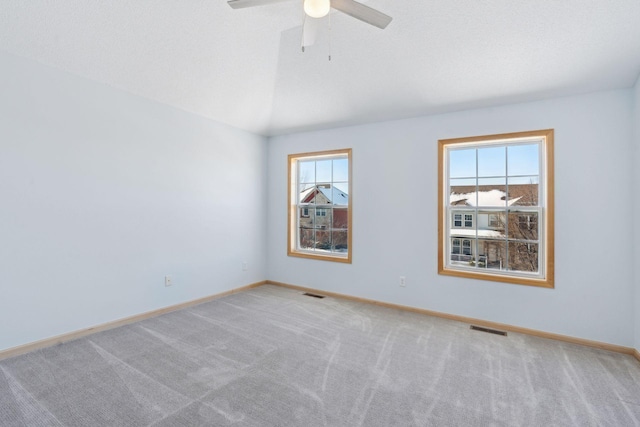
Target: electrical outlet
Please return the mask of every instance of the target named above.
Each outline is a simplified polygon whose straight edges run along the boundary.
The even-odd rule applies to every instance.
[[[173,281],[171,276],[167,275],[166,277],[165,275],[165,287],[168,287],[173,285]]]
[[[248,271],[248,262],[244,261],[243,263],[242,261],[242,271]]]
[[[401,287],[405,287],[406,285],[406,277],[404,276],[400,276],[399,280],[399,284]]]

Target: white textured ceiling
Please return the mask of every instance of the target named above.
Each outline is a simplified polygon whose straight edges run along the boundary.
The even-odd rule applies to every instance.
[[[640,0],[370,0],[364,2],[394,18],[384,31],[335,11],[326,20],[316,44],[302,53],[300,48],[302,15],[300,0],[247,9],[232,10],[224,0],[113,0],[109,1],[69,0],[0,0],[0,50],[27,58],[243,129],[265,135],[389,119],[632,86],[640,72]]]

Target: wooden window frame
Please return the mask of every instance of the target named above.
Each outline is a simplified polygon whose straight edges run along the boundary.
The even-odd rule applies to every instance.
[[[549,288],[554,288],[554,129],[548,129],[542,130],[438,140],[438,274],[458,277]],[[541,198],[538,202],[538,207],[541,211],[541,216],[537,219],[540,227],[538,239],[541,243],[544,253],[539,259],[541,273],[536,275],[512,271],[491,271],[469,268],[459,268],[447,264],[449,243],[452,237],[449,229],[454,227],[448,223],[449,210],[448,206],[450,202],[448,191],[449,187],[448,174],[448,149],[455,146],[459,147],[463,144],[471,148],[484,145],[488,146],[492,144],[499,146],[526,140],[537,141],[543,146],[539,166],[540,174]]]
[[[288,194],[287,198],[288,208],[288,237],[287,252],[288,256],[344,263],[351,263],[353,250],[352,245],[352,223],[352,149],[344,149],[293,154],[288,155]],[[298,247],[299,236],[298,235],[298,225],[299,215],[297,214],[298,204],[297,198],[298,192],[298,179],[297,162],[301,160],[306,160],[313,159],[320,160],[334,158],[337,157],[346,157],[348,162],[348,188],[347,192],[348,196],[347,211],[347,250],[346,254],[338,253],[314,252],[316,251],[303,249]],[[314,207],[314,217],[317,217],[317,209],[334,209],[326,206]]]

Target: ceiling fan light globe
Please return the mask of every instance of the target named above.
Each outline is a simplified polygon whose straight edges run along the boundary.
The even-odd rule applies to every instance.
[[[313,18],[321,18],[325,16],[329,13],[330,9],[330,0],[304,0],[303,8],[305,13],[309,16]]]

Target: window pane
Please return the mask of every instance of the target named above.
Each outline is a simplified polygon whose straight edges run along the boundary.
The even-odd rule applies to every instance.
[[[324,230],[316,230],[316,240],[315,244],[316,250],[329,251],[331,250],[332,243],[331,240],[331,232]]]
[[[347,252],[348,248],[348,234],[346,230],[342,231],[335,231],[335,229],[332,233],[333,249],[334,252],[342,253]]]
[[[341,159],[333,159],[333,182],[348,182],[349,178],[348,177],[348,161],[345,157]]]
[[[482,178],[478,180],[478,206],[487,207],[503,207],[507,205],[506,196],[506,178]]]
[[[332,193],[331,190],[331,184],[319,184],[316,186],[317,192],[316,190],[315,203],[318,205],[322,205],[331,204]]]
[[[478,267],[496,270],[503,270],[506,266],[506,241],[502,240],[498,240],[480,239],[478,242]]]
[[[316,183],[326,183],[331,182],[332,178],[332,160],[322,160],[316,162]]]
[[[299,229],[299,248],[306,250],[315,249],[315,229],[310,228],[306,228],[301,226]]]
[[[510,205],[517,206],[538,206],[539,202],[539,192],[538,177],[529,176],[523,181],[523,179],[515,179],[509,178],[509,187],[508,191],[510,200],[515,200]]]
[[[539,265],[538,254],[538,244],[531,243],[509,242],[509,269],[513,271],[532,272],[538,272]]]
[[[464,179],[452,179],[450,182],[450,192],[449,201],[451,205],[457,205],[476,206],[476,180]]]
[[[315,208],[304,207],[299,209],[299,227],[306,229],[315,229]]]
[[[538,212],[517,212],[515,213],[510,213],[508,217],[508,239],[529,240],[538,240],[539,233],[538,222]]]
[[[506,219],[506,212],[497,210],[483,210],[478,212],[478,217],[477,222],[479,233],[483,232],[485,236],[493,238],[505,237],[496,231],[504,230],[504,227]]]
[[[315,161],[299,161],[298,163],[299,173],[299,177],[300,183],[315,183]]]
[[[450,178],[476,177],[476,149],[464,149],[462,150],[451,150],[449,153],[449,174]]]
[[[508,165],[508,173],[510,177],[514,176],[529,175],[538,175],[539,171],[539,144],[528,144],[526,145],[515,145],[507,147]]]
[[[299,190],[298,203],[308,203],[312,204],[315,203],[315,193],[314,189],[315,187],[310,184],[299,184]]]
[[[502,177],[506,176],[506,158],[505,156],[506,150],[504,146],[500,147],[496,147],[478,148],[478,177]]]
[[[333,228],[337,230],[347,230],[348,226],[348,208],[333,208]]]
[[[332,191],[332,198],[331,200],[332,204],[337,205],[345,206],[348,205],[348,194],[337,186],[333,186]]]

